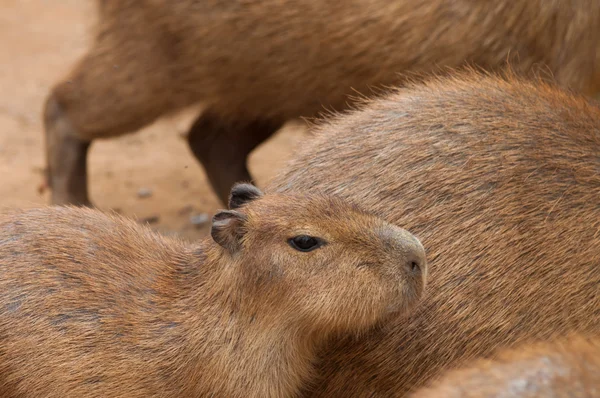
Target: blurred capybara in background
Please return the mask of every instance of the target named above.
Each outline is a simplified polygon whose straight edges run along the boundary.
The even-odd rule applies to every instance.
[[[267,191],[335,194],[353,201],[393,223],[406,227],[418,236],[428,250],[430,273],[428,292],[410,320],[392,323],[385,331],[335,346],[323,354],[319,379],[309,396],[399,397],[443,371],[478,357],[484,357],[498,348],[561,336],[574,331],[600,334],[600,109],[588,100],[540,82],[521,80],[507,73],[505,77],[460,74],[453,77],[432,79],[423,85],[415,85],[364,105],[362,110],[343,115],[321,125]]]
[[[427,269],[424,248],[413,235],[339,199],[316,196],[264,195],[257,188],[244,184],[234,186],[229,210],[215,214],[211,232],[213,239],[191,246],[158,235],[132,221],[85,208],[59,207],[10,212],[0,216],[0,371],[0,397],[42,398],[77,397],[288,397],[297,394],[302,383],[309,376],[318,349],[331,337],[364,332],[393,314],[402,314],[413,308],[423,292]]]
[[[485,359],[477,361],[469,367],[448,372],[443,378],[427,388],[422,389],[411,395],[411,398],[493,398],[500,397],[523,398],[600,398],[600,341],[598,336],[587,338],[580,336],[573,336],[566,339],[522,346],[500,352],[493,360]]]
[[[44,119],[46,128],[48,179],[54,204],[90,204],[87,188],[86,156],[93,139],[113,137],[137,130],[163,115],[199,102],[205,109],[191,127],[188,137],[191,150],[202,164],[217,195],[225,202],[232,182],[251,179],[246,164],[247,155],[291,118],[316,116],[325,109],[339,111],[346,108],[349,94],[368,94],[375,88],[399,84],[406,80],[401,75],[427,74],[442,68],[473,64],[490,70],[498,68],[509,60],[515,70],[531,73],[541,67],[565,86],[588,93],[597,92],[599,84],[600,1],[594,0],[534,1],[518,0],[400,0],[394,1],[352,0],[340,2],[314,1],[195,0],[165,1],[123,0],[119,1],[99,1],[99,20],[94,45],[67,77],[54,87],[46,103]]]

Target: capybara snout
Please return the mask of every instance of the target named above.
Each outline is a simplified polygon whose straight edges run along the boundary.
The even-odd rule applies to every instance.
[[[427,275],[427,263],[425,249],[419,239],[404,229],[392,226],[390,228],[386,228],[383,233],[389,239],[390,253],[393,256],[400,256],[398,264],[405,268],[406,273],[423,274]]]

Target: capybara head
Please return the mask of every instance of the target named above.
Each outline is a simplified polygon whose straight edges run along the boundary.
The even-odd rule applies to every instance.
[[[333,330],[361,329],[372,325],[390,313],[404,313],[416,303],[423,291],[427,274],[427,265],[424,248],[415,236],[345,201],[328,196],[311,195],[303,198],[278,194],[264,196],[258,188],[248,184],[237,184],[232,190],[229,203],[230,210],[222,211],[214,215],[211,236],[221,247],[222,255],[231,258],[231,265],[243,279],[241,287],[251,299],[273,307],[287,307],[286,314],[307,325]]]

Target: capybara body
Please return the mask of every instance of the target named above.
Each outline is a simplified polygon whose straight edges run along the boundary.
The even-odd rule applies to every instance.
[[[500,397],[523,398],[600,398],[600,342],[597,336],[586,338],[582,336],[573,336],[566,339],[521,346],[510,350],[501,351],[494,359],[482,359],[463,369],[451,371],[435,383],[412,394],[410,398],[491,398]]]
[[[264,196],[256,189],[246,184],[234,186],[231,210],[215,214],[211,233],[213,239],[193,245],[162,237],[131,221],[86,208],[58,207],[6,213],[0,216],[0,396],[5,397],[241,397],[293,397],[310,373],[316,350],[326,341],[341,334],[360,334],[387,318],[410,310],[421,295],[427,271],[423,247],[413,235],[342,201],[327,197]]]
[[[324,353],[319,377],[310,396],[399,397],[441,372],[464,361],[486,356],[499,347],[558,337],[573,331],[600,333],[600,112],[594,103],[540,82],[525,82],[506,72],[503,77],[474,74],[429,80],[364,105],[361,110],[337,117],[315,129],[315,133],[266,191],[287,192],[320,192],[348,198],[391,222],[407,227],[419,237],[429,252],[430,276],[427,295],[408,322],[399,322],[360,341],[341,344]]]
[[[595,0],[536,1],[516,0],[405,0],[391,1],[357,0],[330,2],[310,0],[279,1],[229,0],[181,0],[176,2],[137,0],[100,1],[97,33],[92,47],[65,79],[54,87],[47,102],[45,112],[49,182],[54,204],[88,204],[86,158],[89,145],[94,139],[110,137],[137,130],[163,115],[196,103],[203,103],[204,110],[189,131],[188,140],[192,151],[202,164],[216,193],[225,202],[232,182],[250,179],[246,164],[247,155],[288,120],[299,117],[312,117],[326,110],[342,110],[356,93],[370,94],[373,89],[402,83],[409,76],[474,64],[487,69],[497,69],[508,60],[518,70],[530,74],[540,69],[567,87],[591,93],[599,90],[600,76],[597,61],[599,45],[600,4]]]

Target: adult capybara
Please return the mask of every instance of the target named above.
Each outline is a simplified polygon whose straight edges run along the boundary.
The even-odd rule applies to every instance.
[[[205,110],[192,125],[188,137],[191,150],[203,165],[214,190],[225,204],[232,182],[251,179],[245,164],[248,154],[289,120],[298,117],[312,117],[327,109],[343,110],[351,95],[371,93],[371,89],[402,83],[409,76],[472,64],[488,69],[497,69],[508,60],[518,71],[533,72],[541,69],[567,87],[591,93],[600,89],[600,33],[600,3],[596,0],[535,1],[521,0],[351,0],[340,2],[309,0],[178,0],[124,0],[120,1],[99,1],[99,20],[93,46],[65,79],[54,87],[47,101],[44,116],[47,139],[48,182],[52,189],[52,202],[56,204],[90,204],[87,189],[86,157],[89,146],[94,139],[112,137],[137,130],[163,115],[200,102]]]
[[[573,331],[600,333],[600,108],[585,99],[539,82],[526,82],[508,74],[502,77],[463,74],[429,81],[364,105],[362,110],[342,116],[322,125],[267,191],[322,192],[348,198],[393,223],[405,226],[417,235],[427,248],[431,275],[428,293],[415,315],[361,341],[341,344],[325,354],[313,396],[398,397],[448,368],[488,354],[499,347],[562,336]]]
[[[502,352],[494,360],[484,359],[477,361],[471,366],[463,369],[451,371],[440,380],[427,388],[422,389],[411,395],[411,398],[484,398],[503,397],[526,398],[600,398],[600,342],[597,337],[587,338],[580,336],[574,336],[567,339],[536,344],[532,346],[526,345]]]
[[[0,397],[36,398],[69,397],[288,397],[296,394],[311,370],[318,348],[333,336],[362,333],[394,313],[403,313],[412,308],[422,293],[427,270],[423,246],[413,235],[339,199],[316,196],[263,195],[258,189],[244,184],[233,187],[229,210],[214,215],[211,234],[213,239],[192,246],[158,235],[132,221],[84,208],[54,207],[0,215]]]

